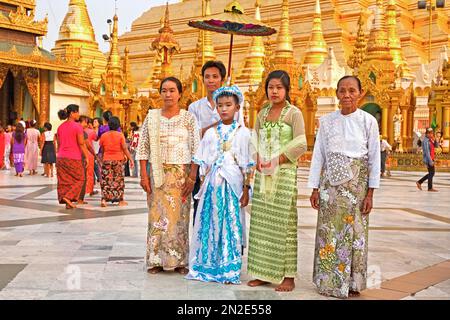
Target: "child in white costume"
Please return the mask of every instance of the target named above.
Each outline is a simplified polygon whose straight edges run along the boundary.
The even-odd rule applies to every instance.
[[[242,261],[242,247],[245,242],[245,212],[244,208],[248,203],[250,195],[250,178],[254,165],[250,149],[250,131],[245,127],[240,125],[234,119],[234,113],[239,111],[239,105],[243,99],[242,93],[237,86],[219,88],[212,94],[222,120],[217,125],[207,130],[201,142],[193,161],[200,165],[200,176],[203,182],[199,192],[194,197],[200,200],[195,220],[190,249],[189,264],[189,273],[185,278],[206,281],[239,284]]]

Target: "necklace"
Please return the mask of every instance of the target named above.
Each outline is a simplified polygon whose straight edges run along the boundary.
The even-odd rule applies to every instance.
[[[278,119],[276,122],[271,121],[267,121],[267,118],[269,114],[272,107],[271,103],[269,107],[267,107],[263,116],[263,126],[266,130],[266,142],[268,149],[268,154],[269,160],[272,156],[272,149],[273,145],[272,138],[272,131],[278,131],[278,141],[275,141],[275,143],[279,143],[281,140],[281,129],[283,126],[283,120],[285,117],[289,109],[290,105],[286,100],[286,103],[282,110]]]
[[[218,143],[218,148],[219,152],[225,152],[230,150],[231,148],[231,141],[229,140],[230,136],[235,130],[237,126],[237,121],[234,120],[231,126],[227,132],[223,133],[223,128],[224,124],[220,119],[218,126],[217,127],[217,133],[219,138]]]

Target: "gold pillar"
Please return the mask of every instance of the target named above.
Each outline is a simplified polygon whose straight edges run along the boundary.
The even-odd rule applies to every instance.
[[[438,126],[438,130],[441,131],[443,127],[443,111],[442,102],[444,101],[444,97],[442,96],[436,103],[436,122]]]
[[[49,71],[47,70],[42,70],[42,69],[39,71],[40,75],[40,95],[39,117],[39,126],[43,126],[44,123],[50,120],[49,118],[50,108],[50,98],[49,75]]]
[[[9,122],[9,105],[10,107],[9,98],[10,84],[9,80],[7,76],[3,83],[3,85],[0,89],[1,96],[0,97],[1,108],[1,112],[0,121],[1,119],[3,125],[7,125]]]
[[[305,121],[307,144],[308,147],[313,147],[314,145],[315,131],[315,118],[316,110],[313,106],[312,108],[307,108],[306,107],[304,117],[305,115]]]
[[[403,106],[401,110],[402,118],[403,120],[401,124],[401,140],[402,148],[405,152],[407,149],[407,138],[408,130],[407,126],[408,118],[408,111],[407,107]]]
[[[388,110],[388,119],[387,138],[388,143],[392,145],[394,142],[395,137],[394,128],[394,124],[393,120],[395,112],[393,111],[396,110],[397,110],[397,104],[395,107],[391,106]]]
[[[19,76],[19,75],[15,77],[14,76],[13,84],[14,96],[13,107],[13,111],[17,112],[18,119],[22,118],[23,116],[23,105],[24,101],[23,90],[23,82]]]
[[[406,150],[410,151],[413,147],[413,143],[414,137],[413,139],[414,120],[414,111],[415,107],[414,106],[410,106],[409,110],[408,108],[407,128],[407,141]]]
[[[388,134],[388,118],[389,112],[388,108],[384,107],[382,107],[381,131],[381,135],[384,137],[389,137]]]
[[[450,140],[450,102],[447,98],[446,100],[443,104],[443,120],[442,124],[443,124],[442,130],[443,138],[446,140]],[[449,147],[445,147],[443,151],[446,152],[450,152]]]

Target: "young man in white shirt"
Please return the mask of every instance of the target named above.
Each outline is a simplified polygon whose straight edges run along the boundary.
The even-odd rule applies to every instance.
[[[201,137],[203,137],[204,133],[210,128],[215,126],[220,121],[220,116],[215,105],[213,98],[213,92],[223,86],[224,82],[226,79],[226,69],[224,64],[220,61],[207,61],[202,68],[202,76],[204,85],[206,89],[207,96],[190,104],[187,110],[194,115],[201,130]],[[240,125],[245,126],[243,114],[243,105],[241,105],[240,109],[235,115],[235,120],[237,120]],[[200,185],[200,181],[197,173],[197,180],[193,192],[193,196],[199,191]],[[194,200],[194,221],[197,209],[198,200]]]
[[[389,154],[392,150],[392,148],[390,144],[384,139],[383,138],[381,134],[380,137],[380,141],[381,161],[381,177],[383,177],[385,176],[386,166],[386,161]],[[390,170],[388,170],[388,174],[390,177]]]

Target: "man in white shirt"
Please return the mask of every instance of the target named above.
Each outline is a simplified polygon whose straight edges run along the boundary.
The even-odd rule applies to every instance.
[[[390,151],[391,153],[392,149],[392,148],[390,144],[384,139],[383,138],[381,134],[380,136],[380,141],[381,161],[381,177],[383,177],[385,176],[386,164],[387,157]],[[388,174],[390,177],[390,172],[388,169]]]
[[[213,92],[221,87],[226,79],[226,69],[224,64],[220,61],[207,61],[202,68],[202,74],[203,82],[207,92],[207,96],[190,104],[187,110],[195,116],[198,125],[201,130],[201,137],[203,137],[204,133],[210,128],[215,126],[220,121],[220,116],[215,105],[213,98]],[[243,114],[243,105],[240,106],[239,113],[236,113],[235,118],[239,124],[245,126]],[[193,196],[199,191],[200,185],[200,181],[197,173],[197,180],[193,192]],[[194,221],[197,209],[198,200],[194,199]]]
[[[205,85],[207,96],[200,99],[190,104],[187,110],[194,115],[201,130],[201,137],[210,128],[217,124],[220,119],[220,117],[212,97],[214,91],[222,87],[224,82],[226,79],[226,69],[224,65],[221,61],[208,61],[203,65],[202,70],[203,83]],[[240,125],[244,125],[243,110],[242,104],[238,114],[237,112],[234,120],[237,120]]]

